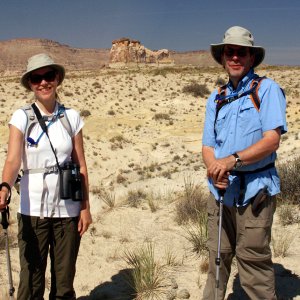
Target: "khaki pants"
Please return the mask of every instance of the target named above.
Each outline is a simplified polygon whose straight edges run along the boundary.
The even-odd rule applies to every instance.
[[[49,218],[41,219],[38,217],[34,217],[18,214],[18,238],[20,261],[21,270],[20,273],[20,280],[17,300],[43,300],[45,288],[45,273],[48,253],[50,248],[51,270],[51,288],[49,298],[51,300],[61,299],[72,300],[76,299],[73,283],[75,274],[75,268],[80,242],[80,236],[77,229],[78,221],[78,217],[74,218]]]
[[[261,204],[259,213],[252,214],[252,204],[240,208],[223,206],[223,218],[222,227],[221,250],[220,281],[219,286],[218,299],[224,299],[228,280],[230,275],[232,259],[236,255],[238,269],[241,286],[251,300],[276,299],[275,290],[275,279],[271,254],[270,244],[271,238],[271,228],[276,205],[276,198],[268,196],[266,200]],[[202,299],[215,299],[215,286],[216,270],[215,259],[217,255],[218,228],[219,214],[219,203],[210,195],[208,202],[207,210],[208,212],[208,245],[210,258],[208,276]]]

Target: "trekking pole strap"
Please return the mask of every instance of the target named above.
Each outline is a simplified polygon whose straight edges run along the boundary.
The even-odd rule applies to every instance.
[[[1,224],[3,228],[3,229],[7,229],[9,224],[8,220],[9,218],[9,209],[8,204],[10,203],[11,195],[11,189],[10,185],[6,182],[2,182],[0,185],[0,190],[2,190],[2,187],[6,187],[8,190],[8,197],[6,201],[7,205],[7,207],[2,211],[1,212]]]
[[[0,190],[2,190],[2,187],[6,187],[8,190],[7,206],[10,202],[11,196],[11,189],[10,185],[6,182],[2,182],[0,185]]]

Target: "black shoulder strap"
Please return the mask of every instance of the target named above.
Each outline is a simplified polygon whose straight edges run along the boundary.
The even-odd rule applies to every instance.
[[[34,103],[30,106],[32,106],[32,110],[33,109],[36,116],[41,127],[43,131],[47,134],[47,127],[45,123],[44,119],[43,119],[41,114],[35,103]]]

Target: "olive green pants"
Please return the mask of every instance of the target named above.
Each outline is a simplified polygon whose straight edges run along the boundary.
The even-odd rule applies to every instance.
[[[73,283],[75,275],[75,268],[80,242],[80,236],[77,229],[78,221],[78,217],[72,218],[49,218],[41,219],[38,217],[34,217],[18,214],[18,238],[20,262],[21,269],[20,274],[20,279],[17,300],[43,300],[45,288],[45,274],[47,262],[47,257],[50,249],[51,269],[51,287],[49,297],[50,300],[64,299],[69,300],[75,300],[76,298]]]
[[[238,270],[241,286],[251,300],[276,299],[275,290],[275,279],[270,247],[272,222],[276,206],[276,198],[267,196],[266,200],[261,204],[258,211],[253,214],[252,209],[252,203],[244,207],[229,207],[223,206],[223,213],[221,247],[221,255],[220,276],[218,294],[218,299],[224,299],[226,292],[227,283],[230,275],[232,259],[236,255]],[[219,204],[211,195],[208,200],[207,210],[208,214],[208,231],[209,267],[208,276],[203,295],[203,299],[207,300],[215,299],[216,267],[215,260],[217,256],[219,212]]]

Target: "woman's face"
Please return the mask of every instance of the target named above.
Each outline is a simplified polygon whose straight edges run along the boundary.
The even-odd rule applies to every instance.
[[[29,85],[31,89],[34,93],[37,100],[44,101],[48,101],[55,100],[56,96],[56,91],[58,84],[58,76],[59,76],[55,70],[50,67],[46,67],[39,69],[32,72],[29,77]]]

